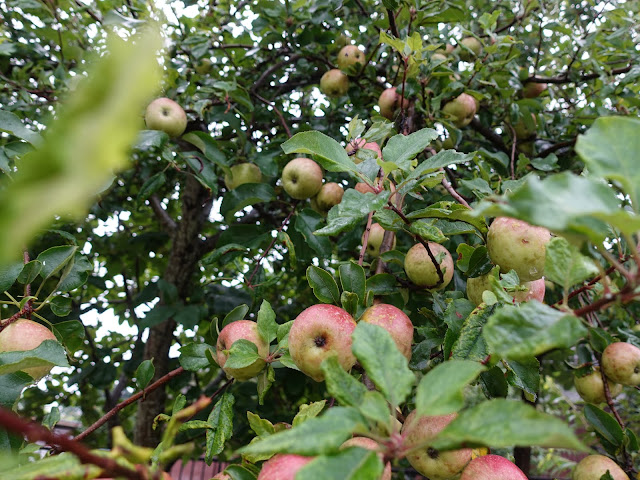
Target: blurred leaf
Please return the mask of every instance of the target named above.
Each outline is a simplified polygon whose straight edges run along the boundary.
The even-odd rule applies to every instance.
[[[150,177],[141,187],[136,200],[136,204],[140,205],[166,183],[166,175],[162,172],[158,172],[158,173]]]
[[[577,248],[569,243],[566,239],[559,237],[553,237],[546,246],[545,268],[544,272],[545,278],[562,286],[566,293],[571,287],[597,275],[599,270],[591,259],[581,254]]]
[[[319,456],[301,469],[295,476],[296,480],[316,480],[321,478],[324,480],[364,480],[380,478],[383,470],[383,465],[379,457],[375,452],[361,448],[349,448],[331,456]]]
[[[292,426],[295,427],[303,423],[311,418],[315,418],[321,413],[324,408],[326,404],[326,399],[321,401],[315,402],[308,404],[304,404],[300,406],[299,411],[293,419]]]

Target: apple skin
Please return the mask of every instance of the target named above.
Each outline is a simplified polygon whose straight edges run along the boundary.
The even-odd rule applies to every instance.
[[[438,261],[443,274],[444,280],[441,284],[437,285],[439,278],[435,267],[425,247],[419,243],[410,248],[405,257],[404,266],[405,271],[409,279],[416,285],[431,289],[439,290],[444,288],[452,281],[454,270],[454,266],[452,257],[449,251],[441,245],[433,242],[427,242],[434,257],[438,260],[438,255],[444,252],[444,257]]]
[[[324,374],[321,369],[321,363],[330,356],[337,355],[338,361],[345,371],[349,371],[355,364],[356,360],[351,350],[352,342],[351,336],[356,326],[355,320],[343,309],[332,305],[322,304],[316,304],[302,311],[294,321],[289,333],[289,351],[296,366],[304,373],[319,383],[324,380]]]
[[[589,455],[580,461],[574,469],[572,473],[572,480],[599,480],[608,470],[613,480],[630,480],[627,475],[614,461],[607,457],[602,455]]]
[[[213,476],[211,480],[232,480],[232,478],[227,474],[223,472],[221,472]]]
[[[374,440],[370,438],[364,437],[353,437],[345,442],[341,445],[340,449],[344,449],[350,447],[359,447],[365,449],[379,452],[378,455],[380,460],[384,461],[384,454],[380,451],[381,447],[379,443]],[[387,462],[384,467],[383,473],[379,478],[379,480],[391,480],[391,466],[390,462]]]
[[[519,303],[525,301],[536,300],[542,303],[544,299],[546,288],[544,279],[543,278],[530,282],[526,282],[522,285],[528,288],[524,291],[512,292],[514,301]],[[482,276],[467,279],[467,296],[469,300],[477,306],[482,302],[482,295],[484,291],[492,289],[489,281],[490,273]]]
[[[218,364],[225,372],[229,376],[234,378],[239,381],[246,381],[256,376],[265,366],[265,359],[269,353],[269,345],[258,333],[257,323],[249,320],[239,320],[226,325],[220,332],[216,346],[216,360]],[[257,360],[252,364],[246,367],[238,369],[234,368],[224,368],[228,356],[223,350],[229,350],[236,341],[241,339],[245,339],[255,344],[258,349],[258,354],[261,358]]]
[[[376,193],[373,188],[369,185],[363,182],[359,182],[355,185],[354,189],[361,193],[372,193],[376,194]]]
[[[438,54],[450,55],[455,49],[455,48],[452,44],[448,43],[447,43],[444,48],[439,48],[434,52]]]
[[[347,45],[342,48],[338,54],[337,62],[340,70],[346,70],[350,67],[359,63],[359,64],[364,65],[365,61],[365,53],[358,48],[357,46],[353,45]]]
[[[461,45],[471,50],[474,53],[472,53],[465,49],[460,48],[459,55],[461,60],[468,62],[473,61],[475,58],[480,56],[482,52],[482,45],[480,41],[474,37],[465,37],[458,43]]]
[[[435,53],[431,56],[431,60],[433,63],[438,62],[446,61],[447,60],[447,56],[445,54],[439,53]]]
[[[293,198],[301,200],[313,197],[319,192],[322,187],[323,173],[319,165],[311,159],[300,157],[292,160],[284,167],[282,174],[282,182],[284,190]]]
[[[296,473],[304,466],[313,460],[313,457],[306,457],[290,454],[277,454],[263,464],[257,480],[295,480]]]
[[[370,228],[366,251],[371,257],[375,258],[379,257],[381,244],[382,244],[385,231],[382,226],[377,223],[373,223]],[[396,245],[396,237],[394,236],[393,242],[390,249],[394,249]],[[360,242],[364,243],[364,233]]]
[[[501,456],[489,454],[475,458],[470,462],[464,470],[459,480],[528,480],[525,474],[512,462]]]
[[[379,98],[378,103],[380,110],[380,114],[384,117],[391,120],[394,118],[394,113],[399,107],[401,96],[397,92],[396,87],[392,87],[384,90],[381,94]],[[409,105],[408,99],[404,98],[403,105],[406,109]]]
[[[329,97],[339,97],[344,95],[347,93],[349,86],[348,76],[338,69],[331,69],[322,76],[320,82],[320,90]]]
[[[418,472],[432,480],[445,480],[456,478],[472,458],[472,449],[468,448],[440,452],[430,447],[427,443],[445,428],[456,417],[456,413],[442,416],[424,416],[416,418],[418,411],[414,410],[407,417],[402,428],[403,446],[408,449],[416,445],[423,445],[425,446],[406,455],[407,460]]]
[[[442,109],[443,113],[450,117],[453,124],[459,128],[467,126],[473,119],[477,110],[477,105],[474,97],[465,93],[459,94],[459,96],[445,104]]]
[[[597,405],[606,401],[604,386],[601,373],[599,369],[594,369],[596,370],[582,377],[574,376],[574,384],[577,392],[584,401],[590,403]],[[622,385],[615,383],[608,379],[607,380],[609,389],[612,399],[622,392]]]
[[[522,91],[522,96],[525,98],[537,98],[543,91],[547,89],[547,84],[545,83],[527,82]]]
[[[164,131],[171,137],[178,137],[182,135],[186,128],[187,124],[187,119],[186,114],[180,105],[174,101],[165,97],[154,99],[147,107],[145,114],[145,122],[148,129]]]
[[[614,382],[624,385],[635,386],[640,385],[640,348],[625,342],[617,342],[608,345],[602,353],[601,362],[601,367],[607,377]]]
[[[499,265],[501,273],[506,273],[511,270],[515,270],[521,282],[537,280],[543,277],[546,252],[546,245],[550,239],[550,232],[546,228],[533,226],[523,221],[506,217],[499,217],[494,220],[489,229],[487,237],[487,247],[489,256],[493,263]]]
[[[231,175],[225,175],[224,180],[226,186],[228,190],[232,190],[243,184],[250,183],[260,183],[262,179],[262,174],[260,169],[256,164],[250,163],[242,163],[231,167]]]
[[[344,190],[342,186],[334,182],[329,182],[324,184],[315,198],[315,202],[318,208],[324,213],[328,212],[332,207],[340,203],[344,194]]]
[[[19,319],[4,328],[0,333],[0,353],[18,351],[27,351],[35,349],[45,340],[52,340],[57,341],[55,335],[46,327],[36,322],[25,319]],[[51,372],[51,366],[28,367],[22,370],[36,380],[39,380]]]
[[[376,304],[364,311],[360,321],[369,323],[380,326],[390,333],[400,352],[409,360],[411,359],[411,348],[413,340],[414,327],[409,317],[400,309],[392,305],[379,303],[381,304]]]

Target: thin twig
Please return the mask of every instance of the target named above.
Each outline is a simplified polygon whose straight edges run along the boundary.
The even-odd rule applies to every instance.
[[[607,378],[602,368],[601,367],[600,372],[603,384],[606,401],[613,414],[620,426],[624,431],[625,425],[618,413],[613,402],[610,391]]]
[[[441,182],[444,187],[450,194],[453,197],[461,204],[467,208],[471,209],[471,208],[467,201],[457,192],[449,181],[448,181],[446,172],[443,167],[439,170],[443,172],[443,177]]]
[[[545,77],[533,76],[526,79],[523,83],[533,82],[534,83],[543,83],[562,84],[589,81],[600,77],[603,73],[591,73],[589,74],[584,74],[574,79],[569,78],[564,74],[553,77]],[[609,76],[613,76],[629,72],[633,67],[632,63],[624,67],[613,69],[605,73]]]
[[[510,162],[511,175],[511,179],[515,181],[515,157],[517,145],[517,137],[516,132],[513,126],[508,122],[505,124],[510,128],[512,135],[512,142]]]
[[[358,263],[361,267],[363,264],[365,255],[371,228],[372,221],[375,211],[371,211],[368,216],[367,223],[363,234],[362,241],[362,246],[359,255]]]
[[[283,115],[280,111],[275,105],[275,103],[268,100],[253,91],[252,93],[254,96],[264,103],[272,107],[276,114],[279,118],[282,125],[288,137],[291,138],[292,134]]]

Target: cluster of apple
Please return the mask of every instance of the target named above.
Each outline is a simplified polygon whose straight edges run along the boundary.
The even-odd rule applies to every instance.
[[[32,350],[38,347],[46,340],[57,341],[55,335],[46,327],[36,322],[26,319],[18,319],[5,327],[0,332],[0,353],[19,351],[27,351]],[[35,380],[39,380],[45,376],[50,372],[52,367],[44,365],[25,368],[21,369]]]
[[[326,95],[330,97],[339,97],[343,95],[348,91],[349,85],[349,78],[345,72],[349,72],[356,64],[364,65],[365,61],[365,56],[364,52],[354,45],[346,45],[339,51],[337,61],[339,69],[331,69],[324,73],[320,81],[320,90]]]

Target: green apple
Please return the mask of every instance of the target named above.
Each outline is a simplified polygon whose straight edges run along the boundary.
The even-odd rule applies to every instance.
[[[201,75],[204,75],[208,73],[212,70],[213,65],[212,61],[208,58],[202,58],[195,67],[196,74],[197,73]]]
[[[299,455],[287,454],[277,454],[263,464],[260,473],[257,478],[257,480],[295,480],[296,474],[302,467],[313,460],[313,457],[304,457]]]
[[[338,66],[340,70],[346,70],[350,67],[357,64],[364,65],[365,61],[365,56],[364,52],[360,50],[357,46],[353,45],[347,45],[342,48],[339,53],[337,60]]]
[[[322,76],[320,82],[320,90],[326,95],[330,97],[339,97],[344,95],[347,93],[349,86],[349,80],[346,74],[344,74],[340,69],[331,69]]]
[[[302,157],[299,157],[292,160],[284,167],[281,180],[284,189],[293,199],[305,199],[313,197],[318,194],[322,187],[323,175],[322,169],[317,163],[310,159]]]
[[[328,182],[323,185],[318,194],[314,197],[315,203],[320,211],[326,213],[334,206],[340,203],[344,194],[344,190],[342,186],[334,182]]]
[[[534,226],[520,220],[504,217],[499,217],[494,220],[489,229],[487,237],[487,247],[489,256],[494,264],[499,264],[501,273],[506,273],[513,269],[517,273],[520,280],[525,282],[539,279],[543,277],[546,254],[546,245],[550,239],[550,232],[546,228]]]
[[[535,98],[539,96],[543,91],[547,89],[547,83],[527,82],[524,87],[522,91],[522,96],[525,98]]]
[[[624,385],[635,386],[640,385],[640,349],[634,345],[624,342],[617,342],[608,345],[602,353],[601,362],[601,366],[607,378],[617,383]]]
[[[381,94],[378,101],[378,105],[380,109],[380,114],[384,117],[392,120],[400,106],[401,95],[397,93],[396,87],[392,87],[384,90]],[[407,98],[404,98],[403,105],[405,109],[409,106],[409,102]]]
[[[586,402],[594,404],[599,404],[606,401],[606,397],[604,389],[604,384],[602,380],[602,376],[600,371],[597,367],[595,370],[588,374],[580,377],[576,376],[574,378],[574,383],[576,390],[582,399]],[[622,385],[613,382],[607,379],[608,386],[611,397],[613,398],[620,394],[622,390]]]
[[[459,43],[459,55],[461,60],[469,62],[474,60],[481,55],[483,47],[481,42],[477,38],[473,37],[464,37]]]
[[[448,43],[446,43],[444,48],[439,48],[434,52],[438,54],[449,55],[455,50],[455,48],[452,44]]]
[[[477,107],[476,101],[474,97],[465,93],[463,93],[454,99],[448,102],[443,106],[442,110],[447,116],[451,118],[452,123],[459,128],[467,126],[473,119],[476,113]]]
[[[525,474],[514,464],[502,456],[494,455],[490,454],[474,458],[467,466],[462,473],[459,480],[528,480]]]
[[[246,381],[256,376],[265,367],[265,360],[269,353],[269,344],[262,337],[258,331],[257,323],[249,320],[239,320],[228,324],[220,331],[216,346],[216,360],[218,364],[230,378],[232,377],[239,381]],[[240,339],[248,340],[254,344],[258,350],[259,359],[255,360],[252,364],[242,368],[224,368],[229,355],[229,351],[233,344]]]
[[[365,310],[359,321],[365,322],[380,326],[389,332],[400,352],[409,360],[411,359],[411,350],[413,339],[414,327],[409,317],[401,310],[393,305],[378,303]]]
[[[434,242],[427,242],[428,245],[443,274],[444,281],[438,284],[439,277],[435,266],[425,247],[420,243],[416,244],[410,248],[405,257],[404,268],[408,278],[416,285],[430,289],[440,290],[446,287],[452,281],[454,270],[453,260],[449,251],[443,246]]]
[[[231,175],[225,174],[224,181],[228,190],[232,190],[243,184],[250,183],[260,183],[262,179],[262,174],[260,169],[256,164],[250,163],[242,163],[231,167]]]
[[[381,461],[384,461],[384,455],[382,451],[383,447],[379,443],[372,439],[367,437],[354,437],[342,443],[340,449],[345,449],[351,447],[357,447],[378,452],[378,455]],[[384,467],[383,473],[378,480],[391,480],[391,475],[392,475],[390,462],[387,462]]]
[[[382,244],[385,231],[382,226],[377,223],[373,223],[370,228],[369,235],[367,243],[366,252],[372,257],[377,258],[380,254],[380,248]],[[395,235],[393,241],[391,249],[395,248],[396,244],[396,240]],[[364,232],[361,240],[364,242]]]
[[[614,461],[607,457],[602,455],[589,455],[580,461],[574,469],[572,473],[572,480],[600,480],[602,476],[608,472],[613,479],[614,480],[630,480],[627,475]]]
[[[293,322],[289,334],[289,349],[291,357],[298,369],[316,381],[320,382],[324,380],[324,374],[321,369],[321,363],[330,356],[337,356],[338,362],[346,372],[354,366],[356,360],[351,350],[352,341],[351,336],[356,326],[354,319],[344,310],[336,306],[324,304],[319,304],[310,307],[300,313]]]
[[[187,119],[186,114],[180,105],[169,98],[158,98],[153,101],[147,106],[145,114],[145,122],[148,129],[164,131],[171,137],[179,137],[185,131],[187,124]]]
[[[26,319],[18,319],[4,328],[0,333],[0,353],[19,351],[28,351],[37,348],[43,341],[48,340],[57,341],[55,335],[46,327],[36,322]],[[38,381],[51,371],[52,366],[46,366],[27,367],[23,371]]]
[[[519,142],[524,141],[530,140],[536,136],[537,130],[537,117],[532,113],[529,121],[525,121],[523,117],[516,123],[513,126],[517,138]]]

